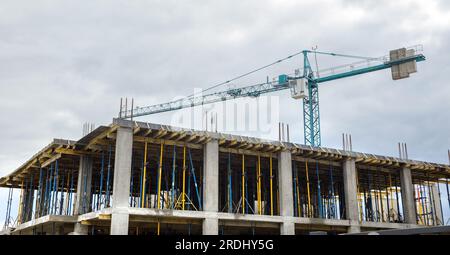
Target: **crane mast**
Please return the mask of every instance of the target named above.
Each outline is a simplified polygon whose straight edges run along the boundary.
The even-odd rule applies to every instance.
[[[375,58],[341,54],[311,50],[304,50],[301,52],[303,56],[303,72],[297,71],[294,76],[290,76],[282,74],[272,81],[238,88],[230,88],[217,92],[200,95],[194,95],[170,102],[143,107],[139,107],[123,110],[122,103],[119,114],[119,118],[125,119],[142,116],[171,111],[229,100],[245,97],[256,97],[267,93],[290,89],[291,95],[294,99],[303,99],[304,142],[306,145],[317,146],[321,146],[320,118],[319,103],[319,84],[325,82],[363,74],[390,68],[394,80],[406,78],[412,73],[416,72],[416,62],[425,61],[425,56],[421,53],[423,50],[421,45],[417,45],[410,47],[391,50],[389,56]],[[360,59],[360,61],[345,65],[333,67],[322,70],[314,72],[308,57],[309,53],[348,58]],[[293,55],[284,59],[292,57]]]

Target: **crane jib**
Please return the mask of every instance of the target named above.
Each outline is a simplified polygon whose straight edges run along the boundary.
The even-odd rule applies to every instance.
[[[389,57],[371,58],[358,56],[306,50],[295,54],[296,56],[303,52],[304,60],[303,75],[298,75],[301,70],[296,70],[296,76],[290,76],[283,74],[279,75],[277,79],[270,83],[268,77],[266,83],[237,88],[229,89],[204,95],[194,95],[178,100],[161,104],[121,111],[118,116],[125,119],[182,109],[192,107],[220,102],[245,97],[258,97],[263,94],[287,89],[291,89],[291,96],[296,99],[303,99],[304,134],[305,144],[313,146],[321,146],[318,84],[321,83],[381,70],[391,68],[392,76],[394,80],[410,77],[409,74],[416,72],[415,62],[425,61],[425,56],[416,52],[423,50],[421,45],[416,46],[392,50]],[[362,61],[340,66],[335,66],[325,70],[313,71],[307,53],[329,55],[336,57],[342,57],[364,59]],[[235,78],[237,79],[280,62],[278,61]],[[216,85],[205,90],[206,91],[229,82],[229,81]]]
[[[424,59],[426,58],[422,55],[418,55],[410,57],[394,61],[385,62],[385,63],[378,65],[357,69],[350,71],[327,76],[314,79],[315,83],[321,83],[333,80],[349,77],[361,74],[377,71],[390,68],[394,65],[401,64],[410,61],[414,61],[418,62],[426,60]]]
[[[279,84],[269,83],[254,85],[236,89],[230,89],[225,91],[203,95],[198,97],[188,98],[176,101],[141,108],[133,109],[133,117],[137,117],[176,110],[224,101],[244,97],[256,97],[262,94],[283,90],[289,88],[287,80],[298,79],[305,78],[302,76],[297,77],[288,77]],[[395,61],[387,62],[378,65],[357,69],[350,71],[336,74],[313,79],[314,83],[321,83],[334,80],[385,69],[390,68],[392,65],[399,64],[409,61],[414,60],[418,62],[426,60],[422,54]],[[131,117],[131,110],[128,110],[124,115],[126,119]]]

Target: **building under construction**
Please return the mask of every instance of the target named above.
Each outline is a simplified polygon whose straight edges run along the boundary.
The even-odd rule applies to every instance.
[[[56,139],[12,173],[0,179],[0,186],[9,190],[5,225],[1,233],[15,235],[62,235],[71,234],[98,235],[121,234],[125,235],[210,234],[275,234],[292,235],[323,231],[330,234],[353,233],[385,229],[409,229],[421,226],[435,226],[444,224],[442,207],[448,203],[440,195],[448,192],[449,165],[355,152],[349,148],[341,150],[211,132],[186,129],[114,118],[112,125],[96,128],[77,141]],[[17,215],[12,215],[11,206],[18,204]],[[20,191],[19,201],[12,201],[13,195]]]

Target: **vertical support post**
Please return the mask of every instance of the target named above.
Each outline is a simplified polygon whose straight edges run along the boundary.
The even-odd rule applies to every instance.
[[[175,194],[176,190],[175,188],[175,184],[176,172],[175,174],[176,168],[176,147],[174,144],[173,149],[173,157],[172,170],[171,187],[171,198],[170,200],[171,204],[171,208],[174,209],[175,207]]]
[[[161,185],[162,177],[163,159],[164,145],[165,144],[161,143],[160,147],[160,151],[159,168],[158,175],[157,198],[157,209],[163,209],[164,207],[165,206],[161,206]]]
[[[186,195],[185,191],[186,187],[186,148],[184,145],[183,150],[183,158],[182,181],[182,196],[181,194],[182,200],[182,210],[185,210],[185,199]]]
[[[81,155],[80,158],[78,178],[77,186],[77,190],[75,202],[75,215],[79,215],[87,213],[90,211],[91,186],[92,178],[92,169],[93,161],[91,157],[86,155]]]
[[[133,131],[131,126],[122,126],[117,129],[117,134],[115,152],[114,178],[113,183],[113,199],[111,225],[111,235],[128,235],[129,217],[128,209],[129,205],[128,200],[130,187],[131,167],[132,157],[133,135]]]
[[[435,214],[436,222],[435,220],[435,225],[444,225],[443,214],[441,213],[443,213],[441,205],[441,201],[440,190],[438,187],[439,183],[438,182],[434,184],[432,184],[432,200],[433,198],[432,204],[434,208],[433,209],[433,213]]]
[[[402,167],[400,170],[401,193],[401,194],[403,209],[404,219],[406,223],[412,224],[416,224],[417,220],[416,212],[415,207],[414,190],[412,180],[411,171],[410,169],[406,167]]]
[[[75,223],[74,230],[71,234],[70,232],[69,235],[88,235],[88,229],[89,231],[88,225],[82,225],[82,224],[78,222],[79,223]]]
[[[345,198],[345,202],[346,216],[349,221],[350,219],[350,226],[348,230],[349,233],[355,233],[360,232],[359,219],[358,215],[357,184],[357,173],[355,164],[355,160],[351,158],[344,159],[343,166],[344,190]]]
[[[306,177],[307,195],[307,199],[308,203],[307,208],[307,217],[312,217],[311,208],[311,204],[310,189],[309,172],[308,167],[308,163],[309,162],[305,161],[305,171]]]
[[[211,212],[214,214],[209,214],[204,220],[202,230],[203,235],[218,235],[219,230],[218,225],[218,219],[216,214],[218,211],[218,204],[219,196],[218,192],[219,188],[219,148],[217,140],[212,140],[204,145],[203,158],[203,169],[204,173],[203,184],[203,208],[205,212]]]
[[[246,155],[242,154],[242,177],[241,175],[242,181],[241,185],[242,191],[241,198],[242,214],[245,214],[245,198],[246,200],[245,191],[245,156]]]
[[[261,192],[262,194],[261,181],[261,161],[260,156],[258,153],[257,170],[257,196],[258,214],[261,215],[262,215],[262,199]]]
[[[269,161],[270,181],[270,213],[272,217],[274,215],[273,210],[273,176],[273,168],[272,155],[271,153]]]
[[[74,210],[74,215],[80,215],[89,212],[87,205],[90,205],[91,191],[92,173],[92,169],[93,161],[91,157],[86,155],[81,155],[79,165],[78,179],[75,199]],[[74,228],[74,232],[71,234],[78,235],[88,235],[88,225],[83,225],[79,222],[76,222]]]
[[[278,155],[278,181],[280,208],[280,215],[283,216],[283,222],[280,227],[280,235],[295,235],[295,224],[293,221],[293,193],[292,162],[291,151],[281,151]]]
[[[140,207],[142,208],[146,207],[145,204],[145,197],[146,191],[145,187],[146,183],[146,171],[147,167],[148,145],[147,141],[145,141],[144,150],[143,169],[141,187],[141,193],[140,198],[141,202]]]

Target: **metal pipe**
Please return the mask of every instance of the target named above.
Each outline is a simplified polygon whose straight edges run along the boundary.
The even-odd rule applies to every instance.
[[[174,144],[173,149],[173,158],[172,175],[172,190],[171,197],[172,209],[176,208],[175,207],[175,180],[176,172],[175,174],[176,166],[176,147]]]
[[[321,198],[322,200],[321,193],[321,186],[320,182],[319,167],[318,162],[316,162],[316,169],[317,183],[318,187],[317,185],[318,191],[317,189],[318,195],[317,200],[318,198],[318,204],[319,218],[322,218],[323,216],[323,210],[322,203]]]
[[[122,118],[122,110],[123,104],[122,100],[124,99],[120,98],[120,108],[119,115],[119,119]]]
[[[157,209],[160,209],[161,193],[161,189],[162,171],[163,150],[164,146],[163,143],[161,143],[160,150],[159,168],[158,180],[158,184],[157,205]]]
[[[182,187],[182,210],[185,210],[185,195],[186,197],[185,188],[186,170],[186,148],[184,145],[183,150],[183,170]]]
[[[146,191],[145,187],[146,183],[146,177],[147,161],[148,147],[148,143],[146,140],[144,143],[144,150],[143,169],[141,191],[141,208],[145,207],[145,197]],[[161,145],[162,147],[162,144]]]
[[[242,195],[241,199],[242,205],[242,213],[245,214],[245,156],[246,155],[242,154]]]
[[[133,116],[134,102],[134,98],[132,98],[131,101],[131,106],[130,110],[131,114],[131,122],[133,120]]]
[[[231,155],[229,151],[228,153],[228,162],[227,166],[228,184],[227,183],[228,191],[227,195],[228,199],[228,213],[232,213],[233,208],[232,197],[232,181],[231,164]]]
[[[296,191],[297,207],[297,216],[300,216],[301,214],[300,198],[299,185],[298,174],[298,170],[295,164],[294,168],[296,179]]]
[[[295,170],[295,166],[296,162],[295,160],[292,165],[293,185],[293,192],[294,190],[293,196],[294,212],[294,216],[299,216],[298,209],[297,191],[297,189],[298,183],[296,174]]]
[[[272,158],[272,154],[270,154],[269,164],[270,178],[270,198],[271,212],[271,216],[273,216],[273,176],[273,167]]]
[[[308,172],[308,164],[306,160],[305,162],[305,169],[306,177],[307,189],[308,209],[308,216],[306,217],[310,217],[312,216],[311,213],[311,205],[310,188],[310,184]]]
[[[257,192],[258,210],[259,215],[263,214],[262,213],[261,189],[261,168],[260,155],[258,155],[258,163],[257,176],[258,174]]]
[[[112,154],[111,150],[111,145],[109,145],[109,150],[107,174],[106,191],[105,206],[108,207],[110,206],[110,181],[111,163],[111,154]]]

